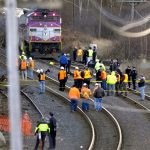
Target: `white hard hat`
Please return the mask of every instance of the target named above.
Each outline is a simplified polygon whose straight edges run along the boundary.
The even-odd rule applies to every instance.
[[[64,67],[62,66],[61,65],[60,69],[64,70]]]
[[[84,82],[83,86],[87,86],[86,82],[85,84]]]
[[[32,60],[32,57],[29,57],[29,60]]]
[[[100,59],[96,59],[96,62],[100,61],[98,60]]]
[[[40,73],[40,70],[39,69],[35,72]]]
[[[99,84],[97,83],[95,83],[95,86],[99,86]]]
[[[74,68],[78,70],[79,68],[80,67],[76,67]]]
[[[25,56],[22,58],[25,60],[27,60],[27,57]]]
[[[41,69],[40,72],[43,73],[43,69]]]

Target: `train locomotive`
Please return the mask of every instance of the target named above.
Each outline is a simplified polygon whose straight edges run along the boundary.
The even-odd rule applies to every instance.
[[[43,9],[37,9],[32,12],[28,13],[27,12],[26,19],[25,27],[20,29],[21,35],[20,33],[21,39],[20,37],[21,41],[21,49],[26,51],[27,55],[29,55],[33,57],[50,56],[51,54],[56,52],[57,53],[61,51],[62,47],[61,32],[61,28],[62,20],[59,14],[59,11],[55,10]]]

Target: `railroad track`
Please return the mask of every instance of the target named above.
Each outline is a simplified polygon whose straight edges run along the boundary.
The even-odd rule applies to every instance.
[[[95,138],[95,132],[94,127],[89,117],[80,110],[79,109],[80,115],[77,113],[72,116],[67,115],[66,110],[60,109],[61,108],[59,107],[64,108],[64,103],[59,104],[53,101],[60,101],[60,96],[62,100],[62,97],[60,94],[58,98],[58,95],[58,93],[55,92],[55,94],[57,94],[55,97],[49,94],[48,98],[49,97],[52,98],[52,96],[54,100],[52,100],[53,106],[54,107],[56,108],[55,111],[62,112],[63,114],[59,114],[57,118],[59,119],[59,121],[63,123],[63,127],[65,128],[66,127],[69,129],[68,134],[70,135],[74,135],[75,132],[76,136],[73,137],[75,138],[72,138],[65,133],[61,132],[60,131],[59,139],[57,140],[59,144],[58,145],[59,148],[57,149],[61,149],[62,146],[64,146],[64,149],[71,149],[68,147],[74,147],[74,149],[79,149],[83,147],[86,149],[92,149],[94,144]],[[50,105],[50,103],[48,103],[42,107],[43,103],[38,101],[34,97],[30,98],[28,95],[29,92],[30,96],[33,95],[34,91],[32,94],[30,87],[28,90],[29,90],[28,93],[25,93],[22,89],[21,93],[27,98],[31,100],[30,101],[42,116],[48,115],[49,111],[54,109],[50,109],[45,106]],[[32,145],[28,144],[27,143],[29,139],[27,141],[25,137],[25,142],[27,146],[24,148],[27,149],[33,147],[33,143],[34,143],[32,140]],[[65,121],[66,115],[67,117],[68,118],[73,118],[69,120],[72,122],[69,125],[67,121]],[[85,138],[75,139],[78,137],[84,137],[82,136],[86,135]],[[66,132],[66,129],[62,129],[62,131]],[[75,125],[76,128],[71,128]],[[49,90],[53,90],[52,89],[49,88]],[[66,98],[64,97],[63,97],[64,100]],[[72,115],[70,113],[70,112],[68,114]],[[40,96],[39,94],[36,95]],[[39,120],[39,119],[40,118],[36,119]],[[72,140],[72,141],[70,140],[71,138]],[[55,105],[53,104],[56,103]],[[68,107],[67,110],[68,112]],[[45,99],[47,99],[46,97]],[[63,115],[64,113],[65,115]],[[41,98],[40,99],[41,101]],[[83,119],[84,118],[86,119]],[[82,131],[79,131],[80,130]],[[74,142],[75,141],[77,142]]]
[[[89,112],[88,113],[89,118],[90,117],[92,121],[95,126],[96,134],[96,139],[94,149],[96,149],[98,150],[102,148],[105,149],[117,149],[119,150],[121,148],[122,138],[121,129],[119,125],[119,124],[115,118],[108,110],[104,109],[103,110],[101,113],[101,116],[98,112],[94,111],[91,107],[91,111]],[[60,92],[58,89],[58,81],[54,80],[57,78],[53,79],[48,77],[47,76],[48,80],[46,80],[46,84],[50,87],[51,87],[56,91]],[[63,95],[66,97],[68,97],[68,91],[70,87],[68,85],[67,87],[67,91],[63,92],[61,92],[61,95]],[[46,70],[49,67],[44,65],[46,64],[44,62],[42,67],[41,65],[41,68]],[[35,69],[41,69],[36,67],[40,67],[40,65],[37,60],[36,63]],[[108,144],[106,139],[109,139],[113,142]],[[91,104],[92,107],[93,103],[93,101]],[[55,76],[56,78],[56,73]],[[56,85],[57,83],[57,87]]]

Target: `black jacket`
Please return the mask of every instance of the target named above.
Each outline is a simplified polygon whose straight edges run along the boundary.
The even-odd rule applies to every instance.
[[[105,96],[105,93],[103,89],[99,87],[94,91],[94,97],[97,98],[101,98]]]

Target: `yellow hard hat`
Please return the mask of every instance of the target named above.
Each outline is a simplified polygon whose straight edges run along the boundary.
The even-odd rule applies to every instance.
[[[48,64],[53,65],[54,65],[54,62],[51,62]]]

